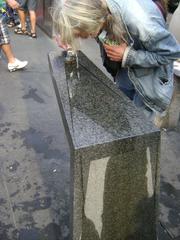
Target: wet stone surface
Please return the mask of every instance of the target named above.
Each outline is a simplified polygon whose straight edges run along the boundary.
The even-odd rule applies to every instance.
[[[76,148],[81,148],[86,146],[93,145],[125,138],[131,136],[135,136],[157,131],[149,121],[144,122],[144,116],[135,108],[130,100],[122,94],[106,76],[81,53],[79,53],[79,67],[77,71],[76,64],[64,64],[64,58],[58,58],[57,53],[50,53],[50,59],[52,60],[55,91],[58,96],[58,100],[63,103],[59,103],[64,111],[66,120],[64,124],[68,125],[74,144]]]
[[[16,73],[9,74],[4,63],[0,64],[0,165],[0,240],[55,240],[64,239],[69,240],[69,210],[70,162],[69,150],[57,104],[48,68],[47,54],[45,50],[52,49],[52,44],[44,46],[43,40],[40,36],[37,42],[23,43],[29,39],[18,37],[16,47],[28,46],[27,52],[22,54],[30,57],[29,62],[28,71],[20,71]],[[41,62],[39,65],[37,59],[41,57]],[[18,54],[21,54],[22,49],[19,49]],[[32,57],[31,53],[37,55]],[[17,36],[13,36],[14,41]]]
[[[64,56],[51,52],[49,56],[50,67],[54,86],[60,110],[71,150],[73,181],[72,189],[73,199],[73,210],[71,213],[73,220],[72,239],[79,239],[86,240],[93,239],[97,240],[114,239],[138,239],[156,240],[156,214],[158,182],[158,175],[160,132],[149,122],[144,120],[144,116],[138,111],[126,97],[119,92],[111,81],[94,65],[81,53],[79,53],[79,65],[64,63]]]
[[[37,28],[38,38],[35,42],[29,38],[16,35],[12,32],[12,41],[13,49],[18,58],[28,60],[29,64],[27,69],[21,72],[9,74],[7,70],[7,63],[3,56],[1,56],[0,63],[0,168],[1,172],[0,177],[0,240],[19,240],[19,237],[23,240],[30,238],[34,240],[47,239],[59,240],[60,236],[67,240],[69,233],[68,224],[69,222],[67,209],[69,209],[68,202],[63,200],[60,196],[68,196],[68,181],[60,181],[61,177],[67,180],[69,165],[69,150],[64,133],[63,126],[60,115],[49,72],[47,57],[48,52],[53,50],[58,51],[56,44]],[[168,182],[174,190],[179,190],[179,158],[180,154],[179,141],[180,126],[178,130],[168,131],[163,135],[162,148],[161,171],[162,179],[166,184],[161,185],[166,187]],[[162,231],[158,239],[163,240],[170,239],[179,240],[180,236],[174,235],[180,227],[175,224],[179,221],[168,217],[168,212],[173,210],[174,207],[178,206],[179,198],[175,198],[173,193],[170,198],[166,192],[169,188],[163,188],[163,199],[168,198],[169,204],[166,199],[161,206],[161,227]],[[92,39],[89,39],[85,44],[84,50],[89,49],[88,57],[92,57],[96,61],[99,51],[95,41],[92,47]],[[47,197],[47,201],[43,201],[43,206],[51,199],[51,210],[42,208],[40,201]],[[86,229],[95,230],[94,225],[86,217]],[[133,147],[123,146],[124,153],[128,150],[133,150]],[[31,202],[36,204],[35,209],[40,208],[39,210],[32,211],[33,207]],[[98,239],[98,233],[95,231],[93,240]],[[91,218],[91,212],[86,208],[86,214]],[[90,166],[90,175],[96,165]],[[21,211],[20,206],[24,209],[28,208],[28,212]],[[84,181],[86,186],[87,178],[84,173]],[[93,205],[96,206],[98,202],[92,201]],[[89,196],[90,192],[88,187],[87,196]],[[13,212],[14,205],[18,207]],[[177,109],[179,106],[179,102],[177,102]],[[99,63],[95,64],[100,67]],[[174,203],[170,204],[173,199]],[[102,194],[100,190],[98,194]],[[174,217],[178,217],[176,213]],[[106,157],[104,161],[106,164]]]

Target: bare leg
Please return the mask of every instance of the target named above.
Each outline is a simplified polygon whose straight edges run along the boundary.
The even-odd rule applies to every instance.
[[[15,62],[15,58],[13,52],[12,53],[12,49],[10,45],[11,44],[5,44],[1,46],[4,53],[7,58],[9,64],[10,63],[14,63]]]
[[[25,26],[26,20],[26,16],[25,11],[18,9],[18,14],[20,19],[21,27],[23,30],[26,29],[26,24]]]
[[[36,31],[36,12],[34,10],[30,10],[29,12],[31,25],[31,33],[35,33]]]
[[[26,61],[21,61],[15,58],[15,57],[12,51],[10,44],[4,44],[0,46],[2,49],[4,53],[7,58],[8,62],[8,69],[11,73],[12,72],[22,69],[27,66],[28,62]]]

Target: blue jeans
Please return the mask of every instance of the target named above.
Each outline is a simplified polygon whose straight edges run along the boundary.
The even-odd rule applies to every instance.
[[[139,93],[135,90],[133,83],[131,81],[128,76],[128,70],[123,68],[121,68],[117,74],[115,78],[115,81],[118,88],[131,100],[132,100],[136,107],[141,108],[145,115],[149,118],[153,118],[154,115],[152,110],[144,104],[143,100]]]
[[[132,100],[137,107],[141,107],[145,106],[145,105],[141,97],[137,92],[134,87],[133,83],[129,80],[127,69],[125,69],[121,68],[119,72],[117,74],[115,78],[115,81],[118,88],[131,100]]]

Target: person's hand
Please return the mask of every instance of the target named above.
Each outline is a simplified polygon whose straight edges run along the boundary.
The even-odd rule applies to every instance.
[[[71,48],[71,46],[67,44],[64,44],[61,40],[61,38],[58,34],[56,37],[55,35],[55,39],[56,41],[58,46],[63,49],[66,50],[70,48]]]
[[[103,44],[105,50],[107,55],[110,59],[110,60],[115,61],[117,62],[122,61],[125,50],[127,48],[127,44],[125,43],[123,43],[119,45],[112,45],[112,46],[105,44]]]
[[[13,0],[6,0],[6,1],[11,8],[16,9],[20,7],[19,3],[17,1]]]

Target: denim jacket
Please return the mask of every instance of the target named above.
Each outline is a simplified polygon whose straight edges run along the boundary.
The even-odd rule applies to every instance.
[[[173,61],[180,57],[180,46],[175,39],[167,29],[166,23],[161,13],[156,4],[149,0],[106,0],[111,14],[115,16],[117,20],[122,22],[127,33],[129,46],[126,48],[122,62],[122,67],[127,68],[129,78],[147,106],[153,110],[159,112],[165,111],[171,100],[173,92]]]

